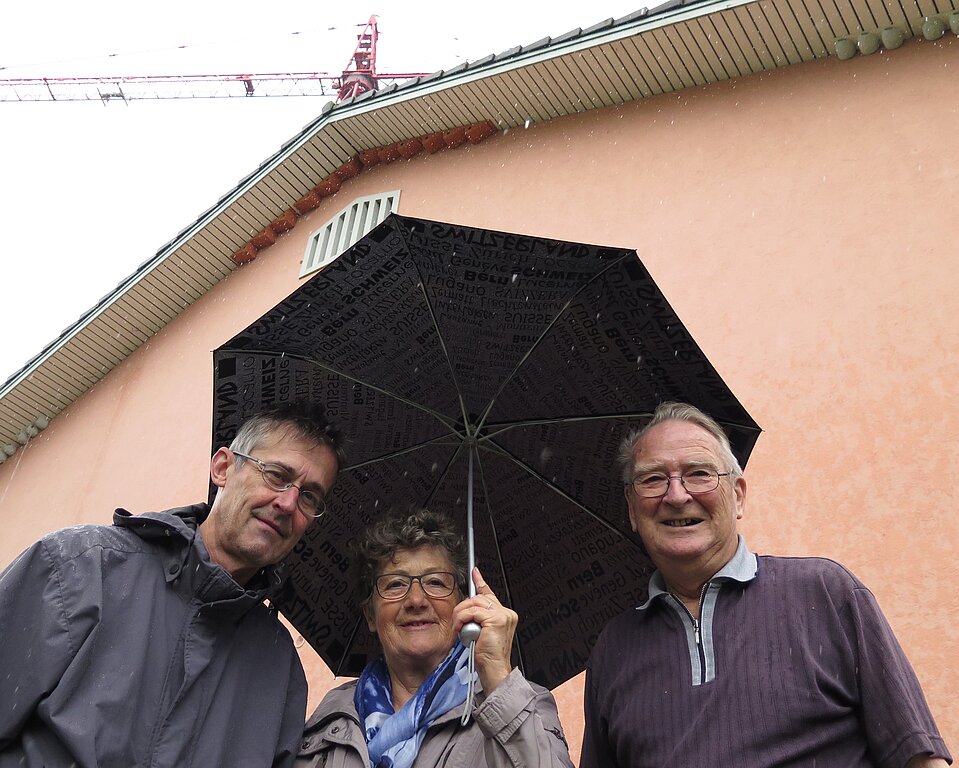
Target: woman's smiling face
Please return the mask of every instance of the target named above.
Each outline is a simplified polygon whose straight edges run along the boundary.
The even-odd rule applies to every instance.
[[[446,598],[428,597],[419,581],[414,581],[405,597],[394,601],[384,600],[374,589],[370,604],[364,610],[370,630],[378,635],[389,670],[415,670],[426,676],[447,656],[455,641],[453,622],[454,609],[463,596],[456,590]],[[443,547],[430,545],[411,549],[399,549],[391,559],[381,564],[376,574],[394,573],[413,576],[436,572],[456,572],[449,556]]]

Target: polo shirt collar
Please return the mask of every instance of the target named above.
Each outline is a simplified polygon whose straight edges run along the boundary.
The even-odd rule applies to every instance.
[[[730,580],[746,583],[754,579],[758,572],[758,561],[756,555],[750,551],[746,545],[743,537],[739,534],[737,550],[733,556],[709,581]],[[636,610],[646,610],[656,599],[669,595],[662,573],[657,568],[651,576],[648,587],[648,599],[642,604],[637,606]]]

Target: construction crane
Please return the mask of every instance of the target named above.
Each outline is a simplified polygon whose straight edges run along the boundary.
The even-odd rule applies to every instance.
[[[428,73],[401,73],[381,74],[376,72],[376,52],[378,36],[377,16],[373,14],[358,37],[356,49],[339,76],[323,72],[279,72],[262,74],[166,75],[33,78],[0,78],[0,101],[38,102],[49,101],[100,101],[104,104],[113,101],[175,99],[296,96],[317,96],[335,94],[338,103],[393,82],[422,76]]]

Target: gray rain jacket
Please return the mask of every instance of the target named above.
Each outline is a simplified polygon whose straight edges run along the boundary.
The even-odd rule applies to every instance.
[[[540,686],[529,683],[515,668],[487,699],[478,694],[473,717],[466,727],[461,726],[462,705],[437,719],[428,729],[412,768],[572,768],[555,701],[551,693]],[[366,743],[353,701],[356,681],[329,691],[307,723],[296,768],[369,768],[370,763]]]
[[[259,768],[292,764],[301,735],[306,703],[306,679],[288,632],[262,601],[282,585],[277,569],[265,569],[244,589],[210,560],[196,527],[209,511],[206,504],[134,517],[124,510],[116,511],[113,526],[79,526],[52,533],[31,546],[0,575],[0,768],[116,767],[219,766]]]

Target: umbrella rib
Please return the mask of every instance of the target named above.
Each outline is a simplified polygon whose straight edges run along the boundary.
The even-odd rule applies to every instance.
[[[269,356],[279,357],[306,362],[340,377],[345,380],[353,382],[424,412],[432,416],[450,429],[455,430],[455,424],[445,415],[429,407],[398,394],[385,389],[377,385],[370,383],[320,361],[315,358],[297,354],[285,353],[279,353],[268,350],[257,350],[225,348],[219,351],[238,354],[247,354],[254,353]]]
[[[457,457],[464,447],[464,443],[460,442],[456,449],[450,457],[443,471],[432,488],[424,501],[423,506],[428,508],[431,505],[437,491],[449,474],[451,468]]]
[[[498,454],[510,460],[527,473],[538,479],[554,492],[580,509],[606,528],[642,551],[640,545],[626,535],[618,528],[573,497],[542,475],[500,444],[491,441],[483,445],[484,449]]]
[[[557,423],[572,423],[608,420],[626,420],[646,418],[651,418],[653,414],[649,411],[624,412],[590,415],[579,415],[563,416],[533,419],[521,419],[516,421],[491,423],[487,426],[485,435],[480,440],[488,440],[511,429],[518,427],[538,426]],[[720,426],[741,429],[749,431],[755,431],[756,427],[726,420],[717,420]]]
[[[551,417],[532,419],[523,419],[507,422],[499,422],[488,425],[483,439],[488,440],[511,429],[519,427],[539,426],[557,423],[573,423],[608,420],[626,420],[652,417],[652,413],[648,411],[635,411],[637,412],[616,413]]]
[[[419,286],[433,325],[449,371],[450,378],[460,406],[463,425],[469,425],[466,407],[450,356],[449,352],[446,346],[444,337],[439,325],[433,305],[429,295],[426,290],[426,281],[418,263],[415,259],[413,263],[419,278]],[[411,250],[407,241],[407,251]]]
[[[582,284],[578,290],[569,297],[537,339],[524,354],[509,375],[505,377],[500,386],[484,410],[481,417],[478,421],[478,428],[482,427],[501,393],[537,348],[542,341],[550,332],[554,326],[569,308],[574,299],[584,291],[593,283],[630,256],[635,256],[635,252],[628,252],[609,264],[586,282]]]
[[[390,460],[408,453],[413,452],[432,445],[443,445],[444,441],[449,439],[452,435],[444,435],[413,445],[403,447],[403,448],[344,467],[343,471],[350,471],[374,464]],[[447,444],[453,444],[459,446],[463,445],[461,437]]]
[[[487,514],[492,530],[494,546],[509,605],[515,605],[512,594],[509,577],[507,573],[498,535],[496,529],[496,522],[490,506],[485,474],[483,470],[481,457],[477,451],[478,475],[483,486],[484,498]],[[522,647],[517,637],[515,641],[520,670],[526,675],[526,667]]]

